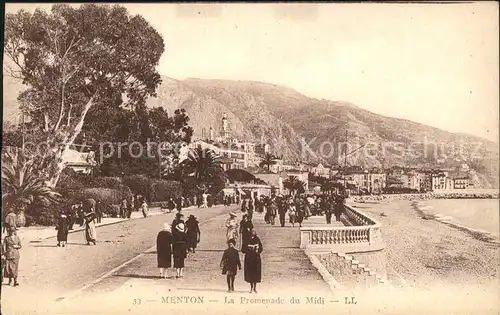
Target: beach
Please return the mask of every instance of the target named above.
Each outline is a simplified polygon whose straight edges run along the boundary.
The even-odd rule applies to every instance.
[[[382,233],[387,246],[385,250],[386,254],[388,278],[394,283],[403,287],[434,291],[438,288],[452,288],[468,294],[475,296],[470,290],[474,288],[480,288],[483,295],[489,295],[497,301],[498,286],[499,262],[498,258],[500,253],[498,243],[485,241],[464,230],[425,216],[414,208],[416,201],[402,200],[380,201],[358,203],[351,203],[354,207],[366,213],[382,223]],[[443,209],[445,207],[434,202],[432,207]],[[440,210],[444,212],[457,211],[451,203],[450,210]],[[471,220],[467,222],[475,225],[477,220]],[[478,207],[474,207],[475,211],[480,211]],[[464,207],[471,210],[470,205]],[[456,202],[464,202],[462,199]],[[496,223],[498,230],[498,219]]]

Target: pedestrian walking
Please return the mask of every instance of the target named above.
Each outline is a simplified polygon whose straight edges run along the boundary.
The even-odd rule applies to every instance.
[[[176,213],[176,215],[173,221],[172,222],[171,229],[172,227],[172,234],[176,234],[177,233],[177,229],[176,228],[179,223],[185,224],[184,217],[185,216],[181,213]]]
[[[202,204],[201,208],[207,208],[208,206],[208,195],[205,193],[203,193],[202,196]]]
[[[148,211],[148,206],[146,200],[143,200],[141,207],[142,213],[144,218],[146,218],[148,215],[149,209]]]
[[[186,250],[187,237],[185,229],[185,223],[180,223],[175,227],[176,231],[173,235],[173,253],[174,267],[177,273],[176,278],[183,278],[183,271],[185,259],[187,256],[187,248]]]
[[[247,210],[247,199],[243,199],[241,205],[241,212],[246,212]]]
[[[195,216],[191,214],[186,222],[187,234],[187,248],[188,252],[195,253],[195,248],[196,250],[197,245],[200,241],[201,231],[200,233],[199,223]]]
[[[288,206],[289,223],[294,227],[294,225],[296,221],[296,207],[291,200]]]
[[[237,240],[238,239],[238,235],[239,225],[237,221],[237,217],[235,213],[231,212],[229,213],[230,217],[226,220],[225,225],[227,229],[226,235],[226,239],[227,241],[231,239]]]
[[[179,197],[177,200],[176,205],[177,211],[180,212],[182,211],[183,205],[183,197]]]
[[[224,252],[221,261],[220,266],[222,269],[222,274],[226,276],[228,288],[228,292],[234,292],[234,283],[236,274],[238,269],[241,270],[241,264],[238,251],[235,247],[237,242],[233,239],[227,240],[228,248]]]
[[[173,212],[173,211],[176,207],[176,205],[172,197],[168,200],[167,207],[169,213]]]
[[[344,212],[345,211],[344,206],[345,199],[343,196],[339,196],[336,201],[334,213],[336,218],[336,221],[339,222],[341,221],[341,216]]]
[[[8,284],[11,285],[13,279],[14,281],[13,286],[18,286],[18,271],[20,256],[20,251],[19,251],[22,247],[20,238],[17,235],[16,228],[11,226],[8,231],[8,235],[4,238],[2,252],[5,257],[5,261],[4,274],[3,276],[9,279]]]
[[[128,205],[127,218],[131,219],[129,218],[131,218],[132,211],[133,213],[135,203],[135,199],[133,195],[132,194],[130,201],[129,200]],[[98,223],[100,223],[99,221]]]
[[[257,293],[257,288],[256,290],[257,283],[261,283],[261,273],[262,266],[260,253],[261,255],[263,248],[260,238],[258,237],[255,228],[252,231],[252,236],[247,246],[247,250],[245,254],[244,263],[244,277],[245,281],[251,284],[250,293],[254,292]]]
[[[124,198],[120,206],[120,218],[126,218],[127,214],[128,208],[127,200]]]
[[[84,222],[85,228],[84,232],[85,234],[85,238],[88,246],[92,243],[94,244],[92,245],[96,245],[96,237],[97,239],[96,233],[95,222],[94,224],[95,217],[95,213],[93,212],[88,212],[84,217],[85,224]]]
[[[103,212],[103,206],[101,202],[97,200],[95,212],[96,214],[96,223],[99,224],[102,222]]]
[[[284,227],[286,222],[287,205],[286,205],[284,200],[282,200],[279,205],[279,210],[278,208],[279,214],[279,218],[281,227]]]
[[[253,213],[255,208],[254,205],[254,201],[250,198],[248,202],[248,206],[247,213],[250,220],[254,219],[253,218]]]
[[[62,246],[63,248],[67,244],[67,240],[69,229],[69,220],[66,214],[61,214],[56,225],[57,235],[57,245],[58,247]]]
[[[160,278],[168,278],[168,270],[172,265],[172,254],[173,236],[171,232],[171,228],[168,223],[164,223],[163,228],[157,235],[157,258],[158,268],[160,268]]]
[[[252,221],[248,219],[248,215],[244,214],[242,219],[240,223],[240,229],[239,231],[241,235],[241,253],[245,253],[247,249],[247,246],[252,235],[252,231],[254,227]]]
[[[277,207],[275,199],[274,199],[270,201],[268,206],[266,208],[269,220],[271,225],[275,225],[275,221],[277,213]]]

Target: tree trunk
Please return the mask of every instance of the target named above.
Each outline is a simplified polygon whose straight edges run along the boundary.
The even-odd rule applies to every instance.
[[[93,100],[96,94],[94,94],[89,100],[85,106],[80,117],[78,122],[74,128],[71,135],[65,143],[63,149],[59,150],[55,158],[56,162],[56,169],[54,174],[50,174],[47,183],[48,186],[54,188],[59,180],[60,175],[66,166],[66,162],[62,158],[64,154],[74,142],[76,138],[80,133],[83,127],[84,121],[87,113],[93,104]]]

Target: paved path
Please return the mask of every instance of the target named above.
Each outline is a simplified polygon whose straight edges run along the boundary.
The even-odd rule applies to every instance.
[[[162,223],[172,221],[173,213],[139,220],[133,220],[98,228],[99,243],[96,247],[83,245],[83,233],[73,233],[68,240],[70,247],[56,248],[53,240],[46,240],[23,249],[21,269],[21,286],[17,288],[7,287],[4,293],[4,304],[17,299],[34,301],[40,304],[15,306],[31,310],[36,307],[38,313],[46,312],[63,314],[74,313],[85,314],[134,312],[138,313],[191,312],[197,308],[219,314],[228,313],[228,304],[224,303],[226,298],[233,298],[243,311],[261,307],[268,312],[274,308],[288,314],[314,309],[316,313],[329,313],[333,306],[337,307],[344,298],[333,296],[321,277],[304,253],[299,248],[300,237],[299,228],[266,225],[261,214],[255,214],[254,221],[257,231],[263,242],[263,281],[258,287],[259,294],[246,293],[250,286],[243,281],[243,269],[238,273],[235,284],[236,292],[230,294],[226,293],[225,276],[221,275],[219,264],[223,251],[226,247],[224,223],[228,212],[236,208],[215,207],[210,209],[183,210],[186,216],[195,212],[201,223],[202,236],[197,253],[186,260],[185,277],[181,279],[159,279],[156,264],[155,240]],[[171,304],[184,297],[202,298],[204,303],[183,303]],[[265,304],[262,299],[279,298],[285,304]],[[293,298],[301,300],[299,305],[289,302]],[[7,312],[14,305],[4,305]],[[161,303],[165,297],[169,303]],[[254,305],[252,298],[259,301]],[[172,268],[169,275],[175,275]]]
[[[36,226],[30,227],[23,227],[19,229],[17,233],[21,240],[23,244],[33,242],[37,242],[49,238],[54,237],[55,239],[57,232],[54,226],[50,227]],[[103,218],[101,222],[96,224],[96,227],[106,226],[112,224],[117,224],[125,221],[143,218],[142,212],[138,211],[133,211],[130,219],[116,218]],[[151,208],[149,212],[149,216],[160,215],[164,213],[158,208]],[[80,225],[75,224],[72,230],[68,232],[73,233],[83,231],[84,228],[79,226]]]
[[[25,242],[22,249],[19,270],[19,287],[2,286],[3,311],[13,307],[29,310],[48,308],[50,304],[58,298],[66,296],[69,292],[76,290],[95,280],[114,268],[145,251],[155,242],[156,234],[161,228],[164,222],[172,222],[175,213],[147,217],[147,218],[123,221],[118,224],[108,225],[97,228],[97,246],[88,246],[84,240],[83,231],[69,234],[67,247],[57,247],[54,238],[45,239],[35,243]],[[213,208],[203,209],[183,209],[184,214],[195,213],[202,222],[214,216],[230,211],[222,205]],[[36,302],[27,304],[13,305],[12,301],[21,301],[27,299]]]
[[[235,293],[226,293],[225,276],[221,275],[219,265],[223,250],[226,248],[224,223],[228,214],[223,214],[211,218],[201,224],[202,238],[196,253],[186,260],[185,276],[181,279],[159,279],[156,264],[156,253],[154,248],[84,292],[73,300],[65,301],[66,305],[72,305],[76,300],[78,304],[87,306],[85,312],[91,313],[103,308],[115,306],[117,301],[121,301],[123,310],[139,312],[159,312],[167,309],[161,298],[170,297],[203,297],[204,303],[187,307],[185,303],[168,306],[168,310],[177,312],[194,308],[209,309],[220,314],[226,311],[225,299],[234,298],[236,304],[241,305],[242,299],[282,297],[285,305],[264,305],[271,308],[276,306],[278,310],[298,311],[314,307],[318,312],[333,304],[325,299],[334,299],[330,290],[304,253],[299,248],[300,237],[299,228],[285,227],[267,225],[263,220],[263,215],[258,214],[254,215],[254,224],[258,233],[262,240],[264,249],[262,256],[263,264],[263,281],[258,287],[258,294],[248,294],[249,285],[243,280],[243,270],[239,271],[235,283]],[[306,304],[306,297],[320,297],[326,300],[324,305]],[[293,296],[301,300],[301,306],[288,303]],[[96,301],[99,300],[99,306],[80,301]],[[174,276],[175,272],[172,268],[169,275]],[[244,255],[240,255],[243,264]],[[250,306],[245,304],[245,310]]]

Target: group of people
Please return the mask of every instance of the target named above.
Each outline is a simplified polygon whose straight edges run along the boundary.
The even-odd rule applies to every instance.
[[[327,225],[331,223],[332,215],[335,215],[336,221],[340,221],[341,217],[345,210],[345,194],[340,193],[333,195],[319,195],[271,196],[273,197],[263,196],[254,200],[250,198],[242,200],[241,206],[241,210],[248,218],[251,222],[255,210],[260,213],[265,212],[264,220],[268,224],[275,225],[277,216],[279,216],[279,220],[281,227],[285,226],[287,213],[289,221],[293,228],[297,223],[301,228],[303,221],[314,215],[325,215]]]
[[[184,217],[182,213],[178,212],[171,225],[167,223],[163,224],[163,229],[157,234],[157,258],[158,268],[160,268],[160,278],[168,278],[168,269],[172,267],[172,257],[173,259],[173,266],[176,270],[176,278],[182,278],[185,261],[189,254],[194,254],[198,244],[200,241],[201,233],[198,220],[194,215],[190,215],[188,220],[184,221]]]
[[[245,213],[240,223],[238,223],[236,214],[232,211],[229,218],[226,221],[226,238],[228,247],[223,254],[220,265],[222,269],[222,274],[226,275],[228,288],[228,292],[234,291],[234,281],[238,269],[242,269],[238,251],[235,247],[241,234],[241,252],[245,255],[244,262],[244,278],[246,282],[250,284],[250,292],[257,293],[257,283],[261,282],[262,269],[261,254],[263,250],[262,242],[257,234],[249,215]]]
[[[95,221],[100,222],[96,209],[98,209],[98,203],[93,199],[87,199],[81,203],[79,212],[81,217],[80,226],[84,226],[84,235],[87,245],[96,245],[96,238],[97,240]],[[69,230],[72,230],[74,222],[72,216],[66,212],[60,214],[57,220],[55,229],[57,230],[57,247],[64,247],[67,245],[67,241]]]

